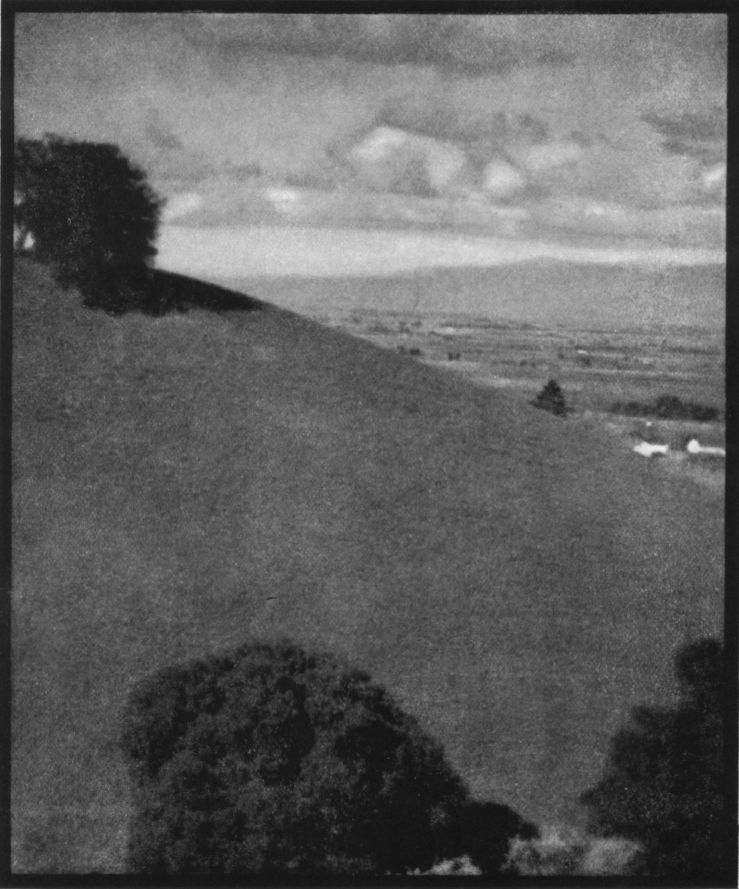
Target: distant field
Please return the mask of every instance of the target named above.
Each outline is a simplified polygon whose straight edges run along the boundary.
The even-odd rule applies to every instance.
[[[135,314],[116,319],[81,308],[75,293],[62,294],[38,265],[17,261],[14,315],[13,711],[12,814],[16,866],[21,869],[120,870],[126,834],[127,783],[116,742],[121,708],[133,683],[160,666],[259,637],[285,636],[348,656],[386,686],[439,739],[475,794],[507,803],[537,823],[578,818],[575,799],[600,773],[611,734],[634,704],[674,700],[670,658],[682,640],[721,630],[723,581],[723,503],[721,492],[634,456],[611,431],[581,416],[562,420],[527,406],[519,391],[473,386],[467,379],[270,306],[227,315],[196,311],[154,319]],[[269,300],[270,293],[252,287],[251,295]]]
[[[423,361],[460,374],[478,384],[517,390],[530,399],[550,377],[556,378],[566,391],[569,406],[579,411],[608,411],[616,401],[647,401],[666,393],[723,410],[725,398],[724,338],[725,320],[725,272],[721,266],[676,267],[661,269],[540,262],[471,269],[441,269],[429,273],[381,278],[308,279],[300,278],[263,278],[232,282],[264,298],[389,349],[419,349]],[[449,354],[460,356],[456,363],[449,362]]]
[[[635,401],[650,402],[662,395],[672,394],[684,401],[691,401],[715,407],[722,415],[725,398],[724,348],[720,334],[702,329],[665,329],[659,332],[613,331],[607,333],[517,326],[513,321],[504,327],[433,325],[433,319],[416,325],[409,316],[352,313],[335,322],[340,328],[384,347],[398,351],[417,349],[421,360],[464,375],[476,383],[498,387],[514,387],[532,397],[549,378],[555,378],[565,390],[569,406],[578,411],[591,410],[607,411],[617,402]]]

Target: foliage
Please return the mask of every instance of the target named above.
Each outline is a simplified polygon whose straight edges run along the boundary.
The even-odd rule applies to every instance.
[[[128,161],[115,145],[73,141],[47,135],[43,140],[20,139],[15,145],[15,221],[23,243],[27,232],[32,235],[36,255],[51,266],[60,284],[79,287],[86,304],[117,313],[145,301],[149,263],[156,253],[154,245],[161,201],[148,186],[143,172]]]
[[[608,876],[633,874],[640,855],[640,844],[621,838],[608,838],[585,835],[574,829],[555,828],[544,829],[542,836],[533,838],[517,837],[512,841],[507,862],[507,870],[520,876]]]
[[[546,410],[558,416],[564,416],[568,413],[568,409],[563,391],[559,385],[554,379],[550,379],[540,392],[532,403],[535,407]]]
[[[661,419],[684,420],[689,420],[697,422],[711,422],[717,420],[720,415],[719,410],[713,407],[694,402],[684,402],[676,396],[670,395],[660,396],[652,403],[633,401],[624,402],[618,401],[612,405],[611,412],[628,416],[647,417],[656,417]]]
[[[590,810],[591,829],[604,836],[619,836],[639,842],[644,848],[644,872],[669,879],[720,879],[736,868],[736,842],[725,806],[726,774],[724,770],[722,703],[723,655],[721,644],[708,638],[684,647],[676,657],[676,672],[681,688],[681,700],[677,709],[634,708],[630,724],[615,735],[603,779],[581,797]]]
[[[135,871],[153,873],[238,873],[264,876],[404,873],[415,868],[426,869],[447,852],[455,855],[463,841],[460,834],[476,813],[462,782],[446,762],[442,749],[364,673],[345,667],[329,656],[310,654],[286,642],[275,646],[251,644],[225,655],[166,669],[139,684],[133,691],[124,716],[123,745],[133,782],[135,808],[129,846],[129,867]],[[487,862],[502,863],[512,831],[524,823],[505,807],[483,804],[483,835],[473,838],[476,847],[490,841]]]
[[[465,856],[484,874],[495,874],[500,872],[506,864],[511,839],[516,837],[526,841],[539,836],[538,829],[532,824],[524,820],[514,811],[507,806],[485,801],[469,800],[461,808],[457,816],[451,824],[447,836],[446,857],[450,859]]]

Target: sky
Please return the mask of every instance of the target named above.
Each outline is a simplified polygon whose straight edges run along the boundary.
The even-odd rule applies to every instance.
[[[726,169],[726,17],[721,15],[329,15],[226,13],[26,13],[16,17],[16,136],[39,137],[48,132],[79,139],[113,142],[145,170],[154,189],[166,199],[160,235],[160,265],[189,273],[268,274],[382,274],[440,265],[489,265],[544,257],[606,263],[688,264],[723,261]]]

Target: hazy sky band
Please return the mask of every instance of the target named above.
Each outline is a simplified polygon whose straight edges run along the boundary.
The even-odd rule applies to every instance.
[[[618,246],[577,245],[542,241],[525,241],[444,233],[352,230],[270,226],[254,226],[247,228],[195,228],[170,225],[162,228],[158,264],[165,268],[228,278],[268,275],[312,275],[318,277],[354,275],[390,275],[436,267],[485,267],[533,261],[567,261],[577,263],[608,265],[625,264],[649,267],[722,264],[725,255],[719,250],[656,247],[642,242],[622,244]]]
[[[122,14],[20,14],[17,27],[16,124],[18,135],[39,136],[46,132],[116,143],[144,168],[168,202],[164,221],[200,230],[289,226],[375,230],[391,229],[464,232],[467,244],[480,237],[505,238],[512,253],[530,251],[532,242],[562,243],[563,258],[581,242],[617,256],[630,255],[623,240],[637,240],[654,255],[711,255],[724,249],[726,150],[726,17],[718,15],[600,16],[529,15],[513,16]],[[342,240],[359,268],[380,260],[362,257],[356,234]],[[403,252],[418,248],[417,262],[425,262],[427,240],[405,237]],[[388,254],[369,233],[363,249]],[[163,238],[163,258],[172,254],[172,233]],[[478,245],[450,261],[480,252]]]

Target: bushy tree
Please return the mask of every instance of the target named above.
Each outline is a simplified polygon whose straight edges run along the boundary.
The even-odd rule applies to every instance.
[[[564,394],[560,386],[554,379],[550,379],[540,392],[532,403],[535,407],[546,410],[558,416],[565,416],[568,411]]]
[[[512,837],[522,840],[530,840],[539,836],[539,832],[535,825],[522,819],[514,810],[507,806],[486,801],[468,800],[460,809],[450,824],[447,836],[446,858],[465,856],[485,875],[498,874],[506,865]]]
[[[150,873],[230,873],[262,876],[401,873],[430,867],[438,858],[462,853],[467,829],[474,820],[466,788],[445,759],[442,748],[365,673],[347,667],[328,655],[310,654],[287,642],[275,645],[249,644],[231,653],[165,669],[140,683],[132,692],[124,716],[123,745],[133,783],[134,814],[132,819],[128,863],[131,870]],[[473,837],[475,847],[489,845],[487,865],[502,863],[509,840],[523,822],[504,806],[484,809],[483,834]]]
[[[723,752],[723,727],[722,708],[724,681],[722,645],[708,638],[684,647],[676,656],[676,673],[682,690],[678,708],[637,707],[632,711],[630,724],[615,734],[603,779],[581,797],[590,810],[590,828],[603,836],[618,836],[639,842],[643,849],[643,869],[650,875],[669,879],[708,880],[735,879],[737,858],[735,819],[727,810],[726,792],[730,776],[726,773]]]
[[[50,264],[62,286],[78,286],[86,303],[117,313],[144,301],[149,263],[156,253],[155,242],[161,202],[148,185],[144,173],[128,161],[114,145],[75,141],[49,135],[42,140],[20,139],[15,146],[15,222],[23,243],[28,233],[32,236],[35,252],[39,259]]]

